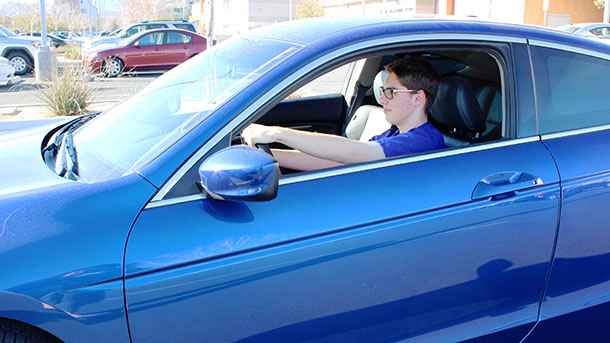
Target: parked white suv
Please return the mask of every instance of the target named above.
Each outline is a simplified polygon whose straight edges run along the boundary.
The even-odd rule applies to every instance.
[[[130,25],[120,30],[116,35],[87,40],[83,44],[83,54],[92,49],[102,44],[116,44],[121,40],[139,32],[146,30],[166,28],[175,28],[192,31],[192,32],[199,33],[197,26],[194,23],[186,21],[144,21],[140,23]]]
[[[7,58],[15,68],[15,75],[23,75],[33,70],[35,57],[39,47],[41,44],[41,39],[32,37],[19,36],[0,24],[0,56]]]

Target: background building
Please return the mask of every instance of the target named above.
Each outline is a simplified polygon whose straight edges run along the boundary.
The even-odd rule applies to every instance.
[[[298,6],[302,6],[306,2],[320,8],[325,17],[375,16],[386,16],[406,18],[464,18],[555,27],[565,24],[585,22],[599,22],[603,20],[604,9],[598,9],[592,0],[187,0],[192,2],[191,21],[197,21],[201,32],[208,35],[212,34],[219,41],[258,27],[295,18]]]
[[[439,17],[454,16],[460,18],[475,18],[485,20],[547,26],[554,27],[568,23],[591,22],[601,22],[603,18],[603,9],[598,9],[594,4],[593,0],[547,0],[548,7],[544,6],[546,0],[319,0],[326,16],[338,17],[345,16],[364,15],[372,16],[385,15],[401,17]]]
[[[192,14],[189,20],[198,22],[200,32],[205,33],[209,32],[210,26],[213,26],[213,35],[219,42],[234,35],[247,32],[252,29],[279,22],[290,20],[294,15],[296,7],[291,5],[298,0],[201,0],[198,2],[193,0]],[[213,24],[210,24],[210,12],[213,11],[214,15]]]

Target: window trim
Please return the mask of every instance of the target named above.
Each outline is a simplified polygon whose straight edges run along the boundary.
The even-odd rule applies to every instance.
[[[540,40],[530,39],[528,44],[531,46],[553,49],[569,53],[575,53],[577,54],[600,59],[610,61],[610,53],[606,53],[580,47]],[[535,95],[536,101],[537,133],[545,140],[576,135],[580,134],[606,130],[610,128],[610,124],[604,124],[572,129],[563,130],[556,132],[540,134],[540,117],[538,109],[538,94]],[[532,73],[532,77],[534,81],[534,92],[537,90],[534,66],[532,58],[534,58],[530,49],[530,64]]]
[[[542,141],[572,136],[585,134],[610,130],[610,124],[605,124],[583,128],[575,129],[564,131],[545,134],[540,135]]]
[[[178,182],[205,154],[212,149],[225,137],[276,97],[276,94],[283,92],[296,82],[304,78],[313,70],[323,67],[333,61],[355,53],[373,49],[379,49],[385,46],[431,41],[442,43],[479,43],[492,42],[509,44],[514,43],[527,44],[527,39],[523,37],[457,33],[453,34],[434,34],[397,35],[354,43],[330,52],[312,61],[274,86],[262,96],[252,103],[223,127],[186,161],[161,187],[146,206],[146,209],[205,198],[191,195],[169,199],[163,199]],[[442,151],[423,155],[401,157],[394,159],[371,162],[361,165],[350,166],[289,177],[280,179],[279,185],[294,183],[368,170],[459,154],[510,145],[539,140],[538,135],[504,142],[489,143],[455,150]]]
[[[551,42],[540,40],[533,39],[529,39],[529,45],[532,46],[547,48],[555,49],[563,51],[572,53],[576,53],[598,58],[610,61],[610,54],[594,50],[584,48],[570,45]]]

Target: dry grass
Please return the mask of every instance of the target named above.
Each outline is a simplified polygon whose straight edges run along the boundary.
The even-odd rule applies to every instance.
[[[63,116],[81,115],[87,113],[87,108],[92,102],[94,97],[93,90],[88,83],[91,76],[82,65],[74,65],[64,68],[62,72],[55,72],[52,77],[51,81],[45,84],[36,96],[43,102],[48,110],[54,115]]]
[[[63,54],[64,58],[72,60],[78,60],[82,59],[82,49],[80,46],[74,45],[66,45],[59,47],[56,49],[56,53],[59,54]]]

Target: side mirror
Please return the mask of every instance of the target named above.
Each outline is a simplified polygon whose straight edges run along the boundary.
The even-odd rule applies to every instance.
[[[248,146],[238,145],[220,150],[205,160],[199,167],[200,185],[212,198],[220,200],[247,201],[266,201],[274,199],[277,194],[279,174],[279,166],[277,161],[268,155]]]
[[[139,48],[140,48],[141,44],[141,43],[140,41],[136,41],[133,45],[134,47]]]

